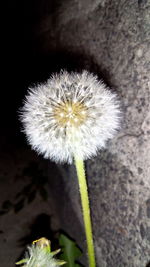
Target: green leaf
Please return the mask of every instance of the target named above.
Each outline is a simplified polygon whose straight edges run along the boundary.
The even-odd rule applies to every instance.
[[[76,262],[76,261],[82,254],[81,250],[78,247],[74,241],[70,239],[66,236],[63,234],[61,234],[59,238],[59,243],[61,247],[62,253],[59,258],[67,262],[65,265],[65,267],[81,267],[81,265],[77,263]]]
[[[19,261],[14,264],[18,265],[22,264],[27,263],[28,259],[23,259]]]

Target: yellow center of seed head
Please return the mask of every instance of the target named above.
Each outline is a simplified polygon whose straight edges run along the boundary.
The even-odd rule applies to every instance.
[[[60,104],[56,107],[54,109],[54,117],[58,123],[59,123],[61,127],[70,126],[78,127],[79,126],[84,122],[87,116],[87,108],[82,103],[78,102],[64,102]]]

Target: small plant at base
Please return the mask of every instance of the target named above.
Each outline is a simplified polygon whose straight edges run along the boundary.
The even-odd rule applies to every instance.
[[[45,158],[49,158],[54,161],[62,163],[66,162],[70,163],[75,162],[80,190],[84,221],[88,252],[89,264],[90,267],[96,267],[95,259],[90,212],[87,186],[86,181],[85,170],[83,161],[97,154],[98,151],[105,146],[107,140],[112,138],[118,129],[120,122],[120,112],[119,103],[115,94],[110,92],[102,81],[98,81],[97,77],[85,71],[81,73],[70,73],[63,71],[59,74],[53,75],[46,83],[29,90],[25,103],[21,111],[21,118],[27,138],[33,149],[35,149],[39,154],[43,154]]]
[[[34,241],[33,242],[32,246],[28,247],[28,251],[24,259],[16,263],[16,265],[21,265],[24,267],[58,267],[61,265],[65,264],[65,262],[60,260],[55,259],[54,256],[60,252],[60,250],[57,250],[53,252],[51,252],[50,243],[50,241],[45,238],[41,238],[41,239]]]

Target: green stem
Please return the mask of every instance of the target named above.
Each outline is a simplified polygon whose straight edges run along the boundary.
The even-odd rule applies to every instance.
[[[96,266],[95,257],[93,240],[92,229],[91,219],[90,215],[90,211],[89,202],[87,185],[86,180],[85,169],[83,160],[81,160],[75,157],[75,163],[78,179],[80,194],[81,198],[81,202],[82,206],[84,223],[86,236],[88,253],[89,263],[89,267],[94,267]]]

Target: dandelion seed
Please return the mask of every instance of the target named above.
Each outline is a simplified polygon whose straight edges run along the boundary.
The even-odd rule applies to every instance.
[[[98,77],[85,71],[81,73],[68,73],[63,70],[60,74],[54,75],[45,83],[29,90],[24,105],[22,109],[21,120],[23,122],[24,130],[31,145],[39,154],[43,154],[45,158],[49,158],[54,161],[59,162],[65,162],[72,163],[74,155],[84,160],[96,155],[99,150],[104,147],[108,139],[112,138],[119,127],[120,117],[120,113],[119,104],[116,96],[117,95],[109,91],[102,81],[98,81]]]
[[[16,263],[16,265],[21,265],[24,267],[58,267],[64,265],[65,263],[64,261],[58,260],[54,258],[54,255],[58,254],[60,251],[61,250],[57,250],[53,252],[50,251],[50,241],[45,238],[41,238],[41,239],[34,241],[33,242],[32,246],[29,246],[24,259]]]

